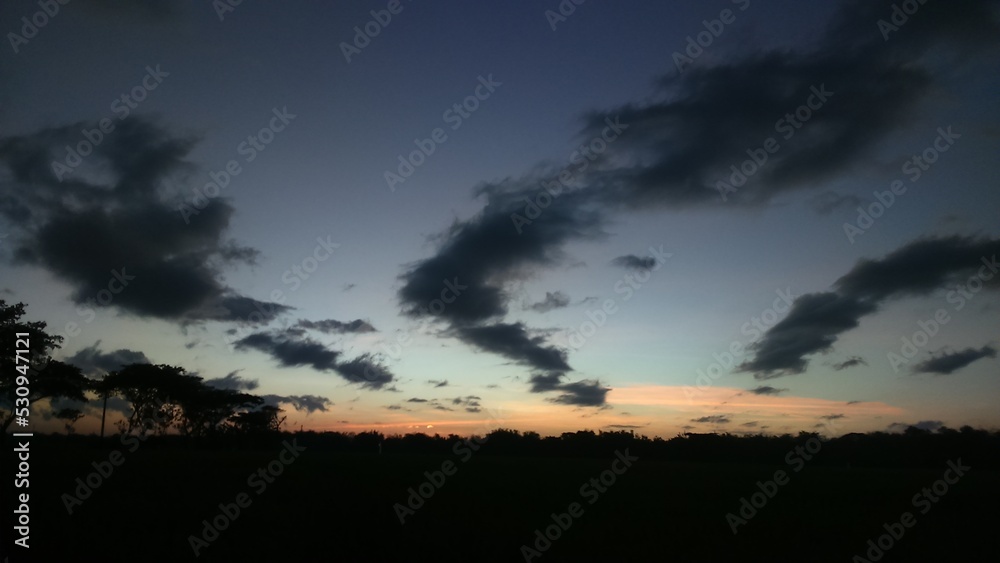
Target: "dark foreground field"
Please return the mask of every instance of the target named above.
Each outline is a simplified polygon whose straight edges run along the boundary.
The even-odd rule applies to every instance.
[[[242,492],[250,502],[216,539],[201,548],[198,561],[524,561],[520,546],[536,544],[535,530],[553,525],[551,513],[567,513],[569,504],[577,502],[582,510],[535,561],[852,561],[906,510],[916,519],[879,561],[996,561],[1000,475],[995,471],[973,468],[935,502],[913,503],[913,496],[943,477],[947,460],[942,459],[940,469],[909,470],[835,467],[807,464],[797,473],[780,458],[773,466],[640,460],[632,462],[603,493],[589,486],[581,497],[581,486],[612,467],[614,452],[603,458],[522,458],[479,454],[467,456],[445,455],[335,453],[309,447],[295,458],[289,452],[272,483],[247,477],[281,457],[281,446],[248,451],[177,448],[148,443],[131,452],[117,444],[124,461],[69,515],[62,494],[76,494],[77,480],[95,471],[92,463],[107,460],[112,448],[36,438],[31,451],[31,561],[183,561],[196,559],[188,536],[203,536],[204,522],[220,515],[219,503],[232,504]],[[786,470],[790,479],[733,535],[725,514],[738,514],[741,499],[758,491],[756,482],[771,480],[778,469]],[[454,462],[454,473],[401,525],[394,508],[446,461]]]

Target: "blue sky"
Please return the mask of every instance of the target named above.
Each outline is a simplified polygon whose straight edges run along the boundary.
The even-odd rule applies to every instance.
[[[59,354],[99,373],[134,357],[181,366],[221,385],[253,386],[288,410],[290,423],[318,429],[458,432],[481,424],[489,410],[520,430],[633,429],[653,436],[690,431],[881,431],[898,422],[997,427],[996,280],[957,304],[954,288],[968,285],[998,248],[995,156],[998,143],[996,4],[984,1],[924,5],[886,35],[880,21],[892,22],[892,2],[841,1],[817,6],[740,0],[703,3],[637,2],[627,8],[591,1],[558,19],[559,3],[400,3],[386,25],[370,23],[390,3],[244,3],[219,16],[210,4],[143,7],[112,1],[62,5],[29,40],[12,38],[41,8],[30,2],[6,2],[0,11],[7,39],[0,57],[0,223],[3,299],[28,303],[30,315],[67,337]],[[575,172],[563,191],[521,234],[513,218],[567,167]],[[53,166],[104,119],[114,127],[75,171],[52,178]],[[779,148],[724,202],[718,186],[772,137]],[[897,371],[890,357],[941,308],[950,319]],[[385,177],[437,129],[447,136],[394,191]],[[197,215],[177,210],[233,161],[240,169]],[[122,266],[137,278],[91,317],[85,305]],[[616,118],[626,126],[581,170],[573,154]],[[844,232],[897,181],[905,188],[863,234]],[[438,316],[418,312],[445,288],[445,278],[471,287]],[[758,347],[741,354],[700,389],[698,376],[734,345]],[[346,61],[344,48],[366,24],[379,33]],[[775,123],[796,110],[808,116],[788,139]],[[614,312],[583,340],[575,335],[608,303]],[[269,322],[247,323],[250,310],[279,301]],[[912,159],[927,152],[937,159],[914,180]],[[142,99],[124,116],[122,95],[136,91]],[[651,247],[670,255],[647,271]],[[698,54],[679,73],[675,53]],[[755,332],[743,328],[756,317],[773,320]],[[342,322],[306,329],[301,320]],[[336,248],[317,251],[317,238]]]

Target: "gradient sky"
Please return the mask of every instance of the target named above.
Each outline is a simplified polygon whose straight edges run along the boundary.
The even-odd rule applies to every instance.
[[[17,1],[0,5],[5,41],[0,59],[0,291],[66,339],[57,355],[96,374],[134,360],[179,365],[218,385],[250,389],[287,410],[289,428],[354,431],[466,433],[501,426],[550,434],[579,429],[634,429],[642,434],[896,430],[907,424],[998,427],[997,281],[988,265],[1000,251],[995,156],[1000,144],[997,1],[929,2],[893,25],[893,2],[850,0],[813,5],[790,1],[632,2],[627,7],[592,0],[559,17],[559,2],[400,2],[386,25],[369,22],[392,3],[246,2],[220,15],[210,2],[143,4],[105,0],[66,4],[52,17],[35,16],[38,3]],[[241,170],[193,215],[190,198],[233,160]],[[72,171],[54,168],[103,121],[112,127]],[[902,364],[892,357],[941,309],[948,319]],[[385,175],[417,148],[416,139],[435,150],[391,189]],[[526,208],[563,170],[569,179],[530,225]],[[738,189],[719,188],[751,154],[769,158]],[[122,268],[135,278],[105,305],[91,303]],[[468,287],[440,312],[432,308],[447,279]],[[898,179],[892,203],[858,235],[859,208],[879,210]],[[378,34],[346,57],[345,48],[366,25]],[[249,150],[247,140],[274,124],[263,150]],[[325,260],[312,261],[319,239],[336,247]],[[612,312],[592,332],[587,324],[606,303]],[[924,171],[912,159],[926,153],[936,161]],[[45,23],[24,35],[22,16]],[[799,110],[798,129],[779,121]],[[77,427],[92,431],[98,419],[88,416]],[[121,100],[135,89],[142,102]],[[579,156],[581,143],[598,151]]]

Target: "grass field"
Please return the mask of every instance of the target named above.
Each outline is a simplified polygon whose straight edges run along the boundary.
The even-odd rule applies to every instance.
[[[535,531],[553,524],[551,513],[567,513],[569,503],[578,502],[583,511],[535,561],[845,561],[868,550],[867,541],[884,533],[883,524],[897,522],[905,510],[914,514],[916,522],[879,561],[995,561],[1000,473],[973,468],[922,515],[911,497],[943,476],[946,459],[939,470],[849,469],[807,465],[795,473],[779,459],[774,466],[636,461],[602,492],[592,488],[582,497],[581,486],[612,467],[613,451],[604,459],[520,458],[473,454],[465,463],[457,456],[351,454],[308,449],[285,465],[270,484],[259,478],[248,483],[248,476],[279,458],[280,447],[256,451],[166,449],[153,444],[122,451],[124,461],[69,515],[62,497],[95,470],[90,463],[107,460],[111,450],[76,444],[37,442],[32,445],[31,516],[31,553],[39,561],[183,561],[196,559],[188,536],[202,536],[203,523],[220,514],[219,503],[232,503],[244,492],[250,502],[217,538],[201,548],[198,561],[524,561],[520,546],[535,544]],[[725,515],[740,510],[740,499],[758,491],[756,482],[772,479],[777,468],[787,470],[790,479],[733,535]],[[446,461],[454,463],[452,475],[401,525],[394,508]]]

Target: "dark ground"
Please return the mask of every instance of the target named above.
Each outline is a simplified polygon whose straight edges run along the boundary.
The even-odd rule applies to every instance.
[[[923,515],[911,502],[914,494],[942,478],[948,459],[940,459],[940,469],[890,469],[831,467],[808,463],[797,474],[779,457],[772,466],[723,463],[683,463],[640,459],[591,504],[579,493],[582,485],[611,466],[614,452],[603,458],[530,458],[477,453],[464,462],[456,455],[338,453],[316,448],[307,449],[259,494],[247,482],[248,475],[277,458],[281,446],[255,450],[214,450],[143,444],[133,452],[115,442],[108,443],[123,451],[124,461],[70,516],[60,496],[76,489],[76,478],[94,472],[90,462],[106,460],[112,448],[36,437],[32,443],[30,560],[35,561],[186,561],[195,559],[188,537],[202,534],[202,520],[217,516],[219,503],[233,503],[238,493],[248,493],[251,503],[199,556],[198,561],[524,561],[520,546],[535,543],[535,530],[552,524],[550,513],[564,513],[571,502],[580,502],[584,512],[536,561],[687,561],[848,562],[868,549],[867,541],[884,533],[883,523],[897,522],[904,511],[911,511],[917,520],[879,561],[996,561],[1000,474],[994,470],[974,467]],[[724,516],[740,509],[740,499],[757,491],[756,481],[771,479],[778,468],[789,472],[789,480],[734,536]],[[446,459],[454,462],[458,470],[402,526],[392,506],[406,502],[409,489],[425,481],[424,472],[439,470]]]

